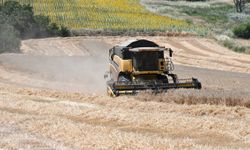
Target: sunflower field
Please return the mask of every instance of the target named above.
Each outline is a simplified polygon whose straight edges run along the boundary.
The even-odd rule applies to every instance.
[[[52,21],[60,25],[66,26],[72,29],[97,29],[134,30],[149,30],[172,31],[183,31],[192,32],[195,28],[184,21],[170,18],[171,17],[161,16],[153,13],[147,10],[140,4],[140,0],[15,0],[23,4],[30,4],[34,9],[35,14],[40,14],[45,15],[50,17]]]

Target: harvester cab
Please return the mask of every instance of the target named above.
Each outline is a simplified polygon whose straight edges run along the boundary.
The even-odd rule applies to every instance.
[[[178,79],[177,75],[172,73],[174,66],[172,60],[173,50],[169,48],[161,47],[157,44],[151,41],[146,40],[142,39],[143,40],[138,40],[128,41],[120,45],[114,47],[109,50],[109,72],[110,79],[107,83],[107,91],[108,95],[113,96],[118,96],[122,94],[135,94],[141,91],[149,90],[155,93],[164,92],[168,90],[168,89],[187,88],[201,89],[201,84],[198,80],[194,78],[188,79]],[[167,51],[169,55],[166,58],[163,54]]]

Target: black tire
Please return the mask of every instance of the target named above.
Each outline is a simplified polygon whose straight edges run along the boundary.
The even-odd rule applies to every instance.
[[[168,80],[167,76],[164,75],[160,75],[156,78],[163,83],[169,83]]]
[[[201,82],[198,81],[198,79],[193,78],[193,81],[195,85],[195,89],[202,89],[202,85]]]

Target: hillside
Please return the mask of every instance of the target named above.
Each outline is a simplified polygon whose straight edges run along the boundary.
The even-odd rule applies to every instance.
[[[186,20],[193,23],[202,25],[208,28],[213,32],[218,33],[229,34],[230,30],[235,26],[240,23],[244,22],[250,19],[250,4],[246,2],[245,8],[243,13],[237,13],[234,5],[233,0],[214,0],[198,2],[186,2],[179,0],[174,1],[168,0],[142,0],[142,4],[148,9],[158,14],[168,17],[179,19]]]
[[[142,0],[142,4],[149,10],[163,16],[170,17],[177,19],[185,20],[190,23],[199,26],[203,26],[207,31],[208,35],[214,38],[222,45],[237,52],[250,53],[250,45],[249,47],[250,41],[248,40],[241,40],[236,37],[234,32],[234,28],[239,26],[241,24],[248,22],[250,19],[250,3],[246,3],[244,11],[241,13],[237,13],[234,5],[233,0],[213,0],[198,2],[186,2],[179,0],[174,1],[168,0]]]
[[[49,16],[53,22],[66,26],[72,29],[104,29],[127,30],[141,30],[145,31],[149,30],[168,31],[184,31],[191,32],[197,30],[195,27],[189,25],[184,21],[177,19],[173,19],[169,17],[165,17],[155,14],[151,12],[146,9],[141,5],[139,0],[80,0],[76,1],[58,0],[16,0],[23,4],[31,4],[34,8],[35,14],[41,14]]]

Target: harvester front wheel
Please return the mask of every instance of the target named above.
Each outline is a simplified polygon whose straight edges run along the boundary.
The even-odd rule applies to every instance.
[[[160,75],[156,78],[163,83],[168,83],[168,79],[167,76],[163,75]]]

